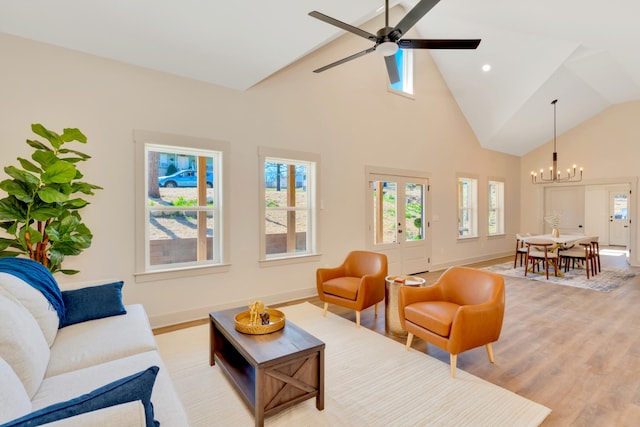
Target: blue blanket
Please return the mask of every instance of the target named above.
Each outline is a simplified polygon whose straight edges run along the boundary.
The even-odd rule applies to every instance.
[[[41,292],[45,296],[57,313],[60,320],[64,319],[65,313],[65,309],[62,294],[56,280],[48,269],[41,264],[28,258],[21,258],[7,257],[5,258],[0,258],[0,272],[11,274],[23,280],[30,285]]]

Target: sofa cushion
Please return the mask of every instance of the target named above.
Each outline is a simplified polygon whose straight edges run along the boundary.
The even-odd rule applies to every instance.
[[[49,346],[51,346],[56,336],[60,322],[56,311],[44,295],[39,291],[20,278],[11,274],[5,273],[0,273],[0,287],[5,289],[21,302],[24,307],[28,309],[37,322]]]
[[[51,348],[51,355],[46,373],[47,377],[99,364],[131,355],[156,349],[156,343],[148,319],[142,306],[138,304],[126,306],[127,311],[126,315],[98,319],[79,323],[60,329]]]
[[[21,382],[9,364],[0,356],[0,424],[4,423],[15,418],[22,416],[31,412],[31,402]]]
[[[50,350],[42,332],[35,319],[27,309],[12,295],[5,288],[0,288],[0,355],[11,367],[21,381],[29,397],[33,397],[42,382],[49,360]]]
[[[119,315],[126,314],[126,310],[122,302],[122,291],[123,281],[96,286],[87,287],[75,290],[62,291],[62,296],[65,307],[65,317],[62,321],[60,327],[64,327],[78,323],[96,319]]]
[[[137,400],[86,413],[44,424],[43,427],[85,427],[89,426],[112,427],[141,427],[146,425],[145,412],[141,401]]]
[[[153,406],[151,402],[151,396],[154,383],[159,369],[156,365],[103,386],[88,393],[72,399],[54,404],[31,413],[6,424],[5,427],[22,426],[35,426],[51,422],[107,407],[138,400],[142,401],[145,408],[146,427],[153,427],[157,425],[154,421]]]
[[[160,368],[156,379],[151,398],[154,405],[155,418],[163,427],[176,426],[189,426],[189,421],[186,417],[186,413],[174,388],[171,379],[162,359],[157,351],[149,351],[142,353],[122,358],[105,363],[46,378],[32,401],[33,410],[37,410],[61,401],[65,401],[88,392],[103,385],[151,366],[156,366]]]

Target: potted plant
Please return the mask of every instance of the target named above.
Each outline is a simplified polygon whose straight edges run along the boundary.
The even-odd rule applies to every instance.
[[[91,156],[65,146],[72,142],[87,143],[86,137],[80,130],[73,128],[64,129],[62,135],[47,129],[42,124],[34,124],[30,127],[34,133],[46,139],[49,144],[27,138],[26,143],[34,149],[30,160],[23,158],[17,159],[21,167],[9,166],[3,168],[10,178],[0,182],[0,188],[8,194],[0,200],[0,226],[9,237],[0,238],[0,257],[25,255],[31,259],[41,263],[53,273],[76,274],[78,270],[65,270],[60,267],[65,256],[79,254],[91,245],[92,233],[83,223],[78,211],[89,203],[81,195],[94,195],[93,191],[102,187],[81,181],[83,175],[77,168],[78,163],[88,160]]]

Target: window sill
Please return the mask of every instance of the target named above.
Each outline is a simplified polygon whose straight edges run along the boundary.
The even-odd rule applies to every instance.
[[[259,261],[259,267],[266,267],[295,264],[318,261],[321,257],[321,254],[315,254],[311,254],[297,255],[278,258],[267,259],[263,259]]]
[[[180,278],[200,276],[204,275],[227,272],[230,270],[230,264],[222,264],[218,265],[196,266],[161,270],[134,273],[136,283],[141,283]]]
[[[457,240],[459,242],[469,241],[478,240],[479,238],[479,236],[467,236],[463,237],[458,237]]]

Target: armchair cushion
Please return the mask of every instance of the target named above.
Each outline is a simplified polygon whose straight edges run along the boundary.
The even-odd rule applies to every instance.
[[[341,277],[329,280],[323,283],[324,292],[329,294],[334,295],[351,300],[356,300],[357,294],[362,279],[355,277]]]
[[[422,302],[413,304],[405,308],[405,316],[406,320],[421,326],[443,337],[449,337],[453,320],[460,306],[454,303],[443,301],[431,301],[429,302]]]

